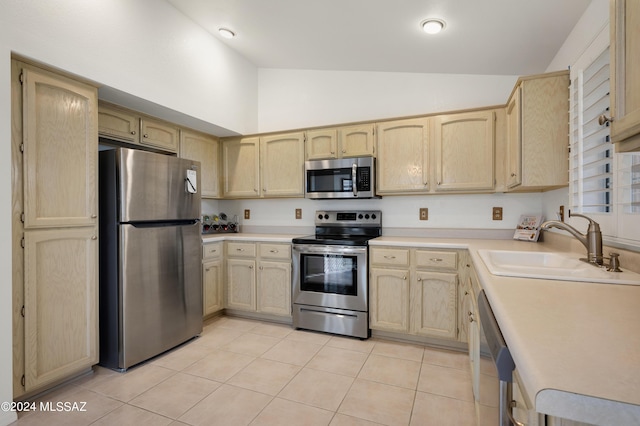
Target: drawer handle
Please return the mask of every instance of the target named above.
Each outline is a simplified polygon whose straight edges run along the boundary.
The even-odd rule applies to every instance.
[[[430,261],[435,262],[441,262],[445,259],[439,258],[430,258]]]
[[[279,250],[275,249],[271,249],[270,252],[271,253],[279,253]]]
[[[384,255],[384,258],[387,259],[395,259],[396,257],[397,256],[389,255]]]
[[[209,251],[211,252],[209,253],[214,253],[218,250],[215,249],[213,249]]]
[[[245,251],[243,248],[238,248],[235,250],[241,252]]]

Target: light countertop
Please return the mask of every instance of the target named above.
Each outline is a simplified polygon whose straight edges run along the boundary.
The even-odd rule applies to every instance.
[[[404,237],[382,237],[371,241],[369,245],[429,247],[436,248],[468,249],[482,287],[485,291],[514,360],[526,392],[534,402],[536,411],[560,417],[602,425],[640,425],[640,286],[503,277],[495,276],[490,273],[477,253],[478,249],[550,251],[543,243],[532,243],[509,240],[435,239]],[[579,252],[574,257],[583,257],[585,253]]]

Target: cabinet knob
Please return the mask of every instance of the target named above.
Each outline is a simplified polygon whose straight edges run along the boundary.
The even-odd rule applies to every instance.
[[[253,269],[253,265],[251,265],[250,264],[249,269]]]
[[[511,176],[512,177],[516,177],[516,173],[511,173],[510,177]]]
[[[615,120],[614,119],[613,117],[607,117],[607,116],[603,114],[598,117],[598,121],[599,125],[607,125]]]
[[[437,184],[439,187],[441,185],[441,181],[438,181]]]
[[[91,238],[91,240],[97,240],[97,236],[95,235],[94,234]]]
[[[335,151],[330,151],[330,154],[334,155],[335,153]]]
[[[277,253],[280,252],[276,249],[272,249],[271,248],[270,253]]]
[[[470,318],[469,316],[469,321],[470,323],[474,322],[474,318],[471,316]]]
[[[143,134],[144,139],[145,138],[148,138],[148,134]]]
[[[346,149],[342,149],[342,153],[346,153]]]
[[[403,280],[406,280],[407,279],[406,276],[403,276]]]
[[[244,250],[243,248],[237,248],[236,251],[241,252],[245,251]]]
[[[136,131],[134,130],[135,131],[131,131],[130,134],[132,135],[136,135]]]
[[[418,277],[417,280],[419,282],[423,281],[422,280],[421,277]]]
[[[97,216],[96,214],[92,214],[91,217],[92,218],[94,219],[98,217]]]
[[[263,188],[263,192],[267,192],[267,189],[265,188]]]
[[[210,271],[210,268],[206,268],[205,271],[208,272]]]
[[[435,262],[441,262],[444,260],[441,258],[430,258],[430,261]]]

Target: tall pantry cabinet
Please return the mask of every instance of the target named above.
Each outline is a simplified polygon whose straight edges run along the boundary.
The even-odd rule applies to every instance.
[[[87,369],[98,362],[98,278],[97,264],[98,256],[97,141],[97,88],[19,61],[12,60],[12,206],[13,348],[14,398],[30,394]]]

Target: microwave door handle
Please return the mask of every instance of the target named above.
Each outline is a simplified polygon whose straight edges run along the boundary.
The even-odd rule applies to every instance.
[[[353,195],[356,196],[357,196],[358,192],[357,185],[357,169],[358,167],[356,163],[355,162],[352,166],[352,183]]]

